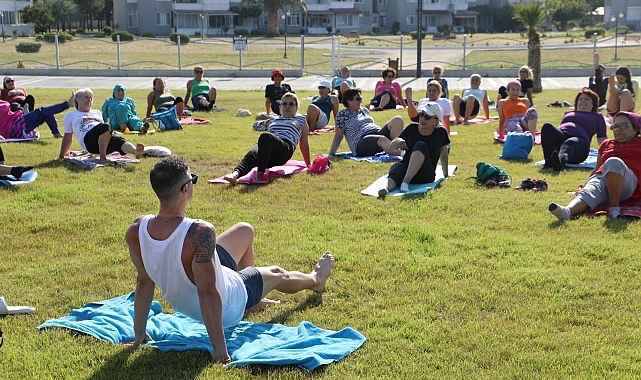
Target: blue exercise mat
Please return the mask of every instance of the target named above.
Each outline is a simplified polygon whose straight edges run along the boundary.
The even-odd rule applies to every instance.
[[[591,147],[588,157],[582,162],[578,164],[572,164],[566,163],[564,167],[577,168],[585,168],[592,169],[596,168],[597,159],[598,155],[598,150]],[[545,164],[545,160],[542,160],[535,163],[536,166],[542,166]]]
[[[0,176],[0,183],[6,186],[15,186],[33,182],[37,179],[38,173],[34,171],[28,171],[23,173],[20,179],[15,179],[15,177],[8,175],[4,176]]]

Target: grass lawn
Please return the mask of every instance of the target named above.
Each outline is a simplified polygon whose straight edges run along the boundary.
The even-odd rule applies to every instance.
[[[293,295],[271,294],[282,302],[250,320],[294,326],[305,320],[327,329],[356,328],[369,340],[348,358],[310,374],[296,368],[257,367],[226,370],[208,363],[208,352],[162,353],[145,347],[135,352],[62,329],[39,331],[35,328],[48,319],[61,317],[86,303],[122,295],[135,289],[135,272],[123,237],[127,227],[139,214],[157,213],[157,201],[148,182],[149,171],[158,159],[146,158],[139,164],[88,170],[57,160],[60,144],[43,125],[39,129],[43,137],[34,143],[2,144],[8,164],[34,164],[40,176],[35,183],[15,188],[0,187],[0,293],[10,303],[36,306],[34,315],[0,317],[5,342],[0,351],[0,374],[9,379],[255,378],[400,379],[515,379],[641,378],[639,311],[641,307],[641,260],[639,253],[640,224],[635,220],[584,217],[562,224],[546,210],[550,201],[565,203],[590,174],[587,170],[543,171],[532,164],[543,158],[541,147],[535,146],[527,162],[498,160],[502,148],[490,138],[498,123],[452,127],[450,164],[459,165],[456,175],[425,196],[379,199],[361,195],[360,191],[389,169],[389,165],[333,159],[333,170],[319,176],[300,174],[258,187],[211,185],[205,181],[229,172],[260,135],[250,127],[255,118],[235,118],[232,112],[242,106],[256,113],[264,110],[263,92],[220,92],[217,104],[231,111],[196,115],[212,119],[212,125],[188,126],[182,131],[127,137],[129,141],[166,146],[187,159],[200,178],[187,215],[211,221],[220,232],[242,220],[255,226],[257,265],[277,264],[289,269],[309,270],[322,252],[329,249],[337,259],[325,293],[320,298],[306,292]],[[527,177],[548,179],[549,191],[540,193],[477,187],[472,179],[477,161],[498,164],[511,175],[514,187]],[[574,100],[575,89],[535,94],[541,121],[558,124],[564,110],[542,106],[552,101]],[[29,89],[39,106],[68,99],[68,90]],[[333,135],[310,136],[312,156],[328,152]],[[128,91],[142,111],[147,91]],[[98,109],[111,90],[97,90],[94,107]],[[396,114],[392,111],[373,113],[381,124]],[[298,149],[293,158],[301,159]]]

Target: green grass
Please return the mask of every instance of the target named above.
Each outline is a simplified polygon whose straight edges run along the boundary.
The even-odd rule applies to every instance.
[[[127,137],[129,141],[166,146],[187,159],[200,178],[188,215],[211,221],[221,232],[240,220],[255,226],[257,265],[277,264],[290,269],[309,270],[322,251],[330,250],[337,258],[326,292],[319,298],[305,292],[294,295],[272,294],[284,302],[252,317],[251,321],[296,325],[305,319],[330,330],[351,326],[369,338],[365,345],[342,361],[310,374],[295,368],[257,367],[226,370],[209,364],[207,352],[162,353],[145,347],[135,352],[62,329],[39,331],[35,328],[48,319],[60,317],[86,303],[121,295],[135,289],[135,270],[129,259],[123,233],[137,215],[157,212],[157,201],[148,183],[148,174],[157,159],[148,157],[138,164],[87,171],[57,160],[60,140],[53,139],[45,126],[40,128],[43,138],[33,143],[2,145],[8,164],[35,164],[40,176],[36,183],[14,188],[0,188],[0,292],[10,303],[36,306],[34,315],[0,318],[6,344],[0,349],[0,372],[9,379],[256,378],[302,379],[311,377],[332,379],[381,378],[517,379],[640,378],[639,313],[641,306],[641,282],[638,221],[585,217],[561,224],[546,209],[550,202],[568,203],[571,192],[588,177],[588,170],[567,170],[557,174],[539,169],[532,164],[543,157],[537,145],[526,162],[499,161],[501,146],[490,139],[496,123],[478,126],[454,126],[450,162],[459,166],[458,173],[426,196],[379,199],[360,195],[360,191],[389,169],[389,164],[371,164],[335,159],[332,171],[319,176],[300,174],[258,187],[211,185],[204,180],[228,173],[260,135],[250,127],[254,119],[232,117],[239,103],[257,113],[264,109],[262,92],[220,92],[217,104],[231,112],[196,114],[213,120],[211,125],[188,126],[182,131]],[[527,177],[547,178],[550,188],[542,193],[477,187],[471,178],[479,161],[496,163],[511,175],[515,186]],[[541,106],[555,100],[574,100],[574,89],[535,94],[541,122],[559,123],[563,110]],[[30,89],[41,106],[67,98],[68,90]],[[327,152],[333,135],[310,136],[312,156]],[[128,91],[142,110],[147,91]],[[373,115],[380,124],[396,113],[387,110]],[[97,89],[95,109],[111,92]]]

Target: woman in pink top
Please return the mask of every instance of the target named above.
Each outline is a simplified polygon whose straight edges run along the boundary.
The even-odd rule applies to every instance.
[[[370,102],[370,108],[376,111],[381,111],[385,109],[395,109],[397,104],[405,107],[405,103],[402,97],[402,89],[399,83],[393,80],[396,76],[396,72],[393,68],[389,67],[382,71],[382,81],[378,81],[375,88],[375,97]]]

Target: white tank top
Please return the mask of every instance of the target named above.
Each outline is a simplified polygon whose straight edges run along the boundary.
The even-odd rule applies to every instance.
[[[189,279],[183,267],[181,259],[184,241],[188,231],[195,219],[185,218],[168,238],[164,240],[156,240],[149,235],[148,228],[148,222],[155,215],[147,215],[140,221],[139,234],[141,253],[144,266],[149,276],[161,289],[163,298],[170,303],[174,310],[202,322],[202,317],[196,285]],[[244,315],[247,298],[247,293],[242,279],[237,272],[222,266],[217,253],[213,256],[216,273],[216,287],[222,299],[223,317],[223,328],[233,327],[241,321]]]

